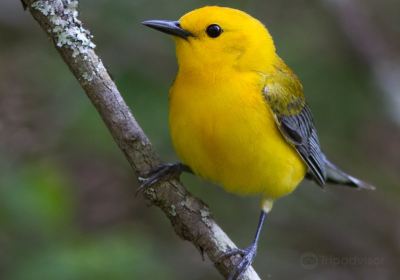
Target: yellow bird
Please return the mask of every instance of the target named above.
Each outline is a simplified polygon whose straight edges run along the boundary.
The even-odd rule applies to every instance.
[[[187,13],[177,21],[151,20],[142,23],[147,26],[172,35],[175,40],[179,70],[170,91],[169,106],[169,121],[173,145],[182,163],[164,165],[152,172],[143,182],[144,187],[154,184],[165,176],[179,176],[182,171],[189,171],[222,186],[226,191],[241,195],[261,195],[261,213],[254,241],[248,248],[229,251],[226,255],[240,254],[243,258],[229,278],[235,279],[241,275],[252,262],[256,254],[258,240],[262,225],[275,200],[291,193],[305,177],[313,180],[321,186],[328,182],[346,185],[357,188],[374,189],[370,185],[345,173],[332,164],[321,151],[317,134],[310,110],[305,101],[302,84],[292,71],[277,54],[272,37],[264,25],[256,19],[242,11],[230,8],[214,6],[207,6]]]

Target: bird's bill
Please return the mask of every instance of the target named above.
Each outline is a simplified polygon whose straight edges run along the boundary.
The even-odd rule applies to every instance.
[[[186,39],[190,36],[192,36],[192,33],[182,28],[181,27],[179,21],[159,20],[148,20],[143,22],[142,23],[142,24],[149,27],[168,34],[180,37],[184,39]]]

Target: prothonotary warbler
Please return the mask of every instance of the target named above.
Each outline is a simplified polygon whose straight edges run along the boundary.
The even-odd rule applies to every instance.
[[[230,8],[214,6],[207,6],[187,13],[177,21],[151,20],[142,23],[147,26],[172,35],[176,44],[176,52],[179,69],[169,94],[169,122],[173,145],[182,163],[163,165],[142,181],[144,187],[154,184],[165,176],[178,175],[183,171],[189,171],[223,187],[226,191],[241,195],[259,195],[261,199],[261,213],[254,240],[247,249],[236,249],[226,252],[227,257],[238,253],[242,258],[229,277],[236,280],[251,264],[256,254],[258,239],[267,213],[269,213],[275,200],[291,193],[305,177],[315,181],[320,187],[327,183],[340,184],[360,189],[373,189],[373,186],[347,174],[330,162],[321,150],[311,112],[305,100],[302,84],[294,73],[277,54],[272,37],[264,25],[256,19],[242,11]]]

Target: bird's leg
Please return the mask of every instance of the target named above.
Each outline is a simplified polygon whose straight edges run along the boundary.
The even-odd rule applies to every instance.
[[[193,173],[190,167],[181,163],[166,163],[162,164],[148,173],[145,177],[139,177],[140,185],[137,191],[137,193],[141,192],[148,187],[157,183],[164,180],[167,180],[171,178],[178,178],[182,172],[186,172]]]
[[[258,242],[261,230],[265,220],[267,213],[263,209],[260,215],[259,220],[254,239],[250,246],[244,249],[233,249],[227,252],[223,257],[224,258],[229,257],[235,255],[241,255],[242,257],[241,261],[236,266],[233,271],[229,274],[228,280],[234,280],[239,278],[247,269],[252,263],[255,258],[257,251]]]

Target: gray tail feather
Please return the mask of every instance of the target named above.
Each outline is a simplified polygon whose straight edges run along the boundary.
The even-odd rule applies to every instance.
[[[327,159],[325,157],[326,177],[326,182],[329,183],[342,185],[349,186],[354,188],[361,189],[375,190],[375,187],[372,185],[356,178],[348,174],[341,170]]]

